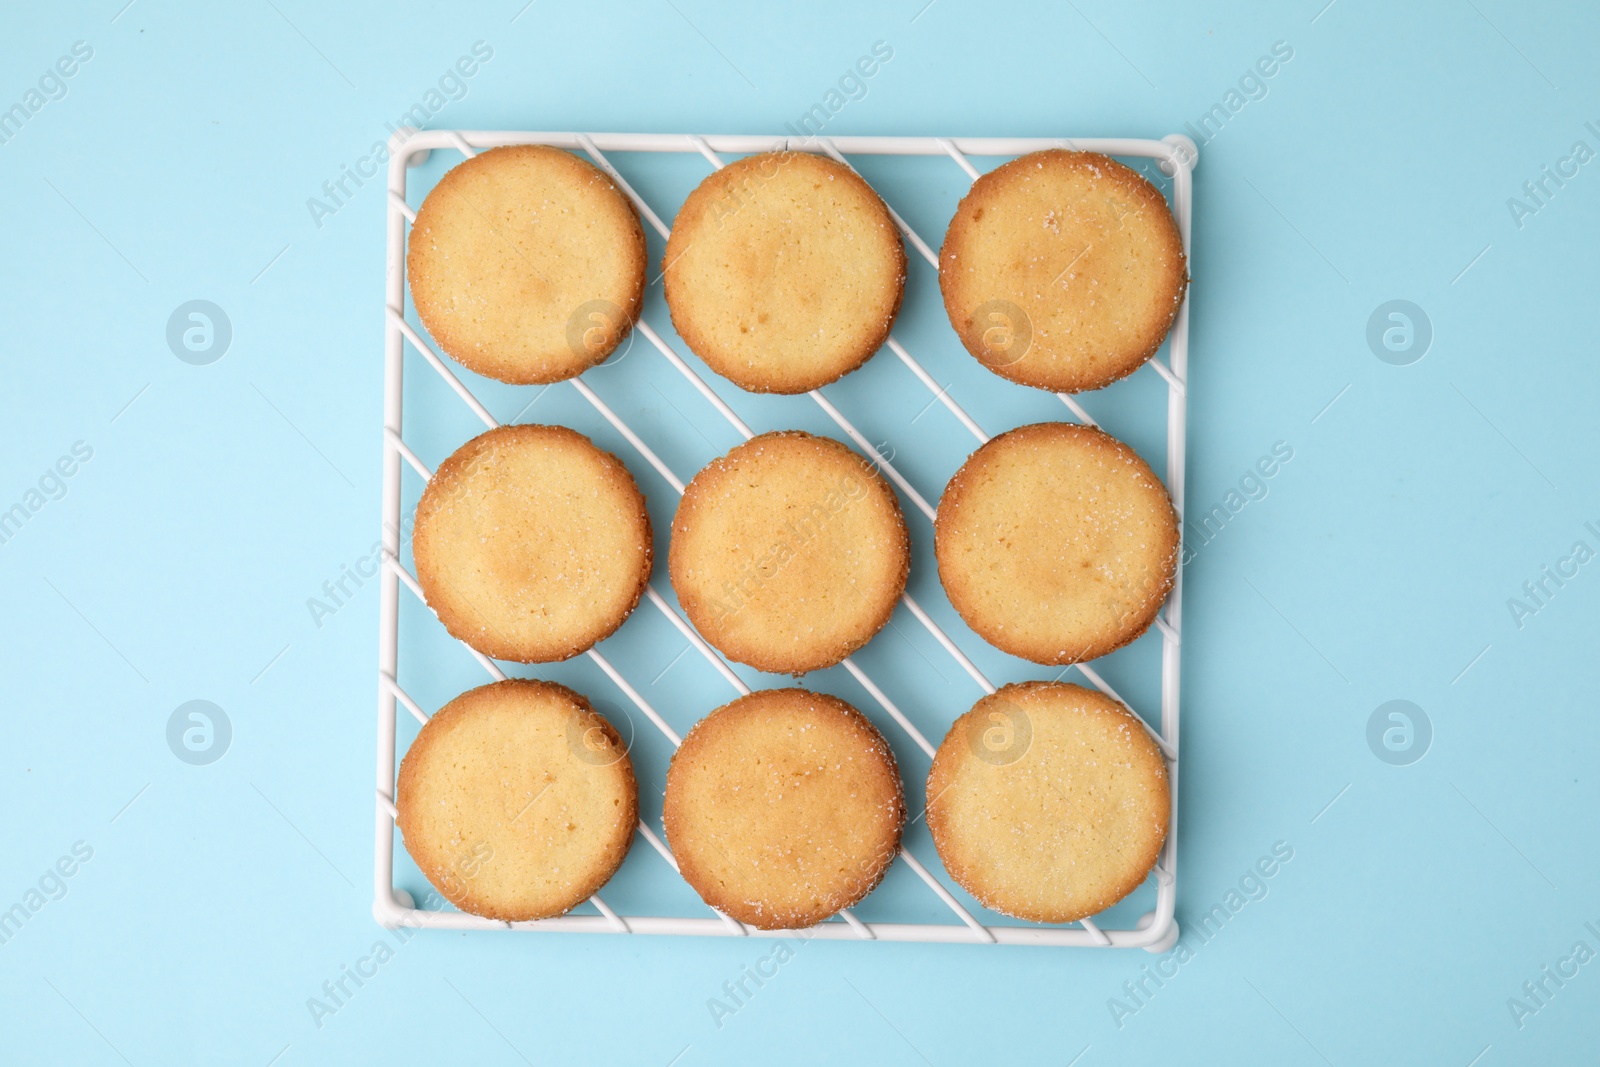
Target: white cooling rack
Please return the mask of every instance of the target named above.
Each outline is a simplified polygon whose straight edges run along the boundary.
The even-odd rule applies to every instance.
[[[583,153],[612,177],[663,239],[670,229],[613,165],[606,152],[678,153],[702,156],[711,169],[724,166],[723,154],[740,155],[786,148],[826,153],[845,163],[851,155],[946,156],[973,181],[981,175],[967,157],[1011,157],[1048,148],[1067,148],[1156,161],[1172,181],[1172,205],[1187,253],[1190,243],[1195,145],[1180,134],[1157,140],[1121,139],[872,137],[800,138],[718,135],[431,131],[402,131],[391,140],[388,185],[383,465],[381,532],[385,570],[381,584],[373,915],[382,925],[453,929],[560,931],[580,933],[746,936],[759,932],[707,907],[685,916],[620,915],[597,895],[590,899],[597,912],[514,924],[453,911],[420,910],[394,885],[396,716],[401,706],[423,723],[428,716],[398,682],[400,585],[421,599],[422,590],[400,559],[402,460],[426,481],[432,473],[402,438],[404,348],[412,346],[489,428],[499,424],[404,314],[406,233],[416,214],[406,199],[408,167],[422,164],[435,148],[473,156],[478,150],[513,144],[543,144]],[[806,932],[821,939],[1119,947],[1164,951],[1178,940],[1175,920],[1180,652],[1182,567],[1157,625],[1162,639],[1160,729],[1151,731],[1167,758],[1173,806],[1171,828],[1155,870],[1156,904],[1130,928],[1102,927],[1090,918],[1068,926],[981,922],[905,847],[898,857],[951,912],[946,923],[865,922],[846,911]],[[1179,515],[1183,515],[1188,307],[1185,301],[1169,336],[1169,363],[1149,361],[1167,385],[1167,486]],[[635,328],[745,439],[754,431],[643,317]],[[680,495],[686,483],[580,376],[569,383]],[[936,510],[819,390],[808,396],[864,452],[873,458],[916,508],[932,519]],[[981,445],[990,437],[892,334],[886,346]],[[652,584],[646,598],[708,661],[738,694],[750,690]],[[628,680],[628,664],[615,665],[597,648],[587,654],[675,748],[681,738]],[[936,748],[853,659],[842,664],[917,746],[931,758]],[[902,603],[984,692],[997,688],[907,592]],[[937,270],[938,255],[891,207],[891,214],[912,247]],[[641,820],[637,832],[673,872],[677,866],[663,839]],[[1092,685],[1121,700],[1090,663],[1073,667]],[[1078,422],[1095,422],[1070,395],[1059,398]],[[493,680],[507,677],[495,662],[469,648]]]

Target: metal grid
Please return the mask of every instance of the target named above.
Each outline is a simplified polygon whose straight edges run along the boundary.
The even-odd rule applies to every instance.
[[[606,151],[699,154],[714,169],[725,165],[719,153],[744,154],[783,149],[823,152],[848,165],[849,155],[947,156],[974,181],[981,175],[967,156],[1011,157],[1051,147],[1155,160],[1173,181],[1172,206],[1186,252],[1190,246],[1194,144],[1179,134],[1161,140],[886,137],[782,138],[751,136],[433,131],[404,131],[391,140],[388,179],[382,535],[385,570],[381,584],[373,916],[384,925],[455,929],[505,929],[593,933],[746,936],[760,932],[719,912],[694,916],[620,916],[597,894],[590,900],[598,912],[526,922],[505,922],[453,911],[420,911],[394,886],[396,715],[402,705],[421,723],[429,717],[397,682],[399,586],[422,598],[422,589],[400,560],[402,460],[426,481],[433,474],[401,437],[404,347],[413,347],[489,429],[499,425],[427,340],[404,318],[407,225],[417,216],[406,199],[407,170],[439,148],[473,156],[478,150],[512,144],[543,144],[584,153],[613,179],[663,239],[670,229],[609,161]],[[1156,905],[1130,929],[1101,928],[1092,918],[1067,926],[981,923],[905,846],[897,857],[947,906],[953,920],[946,923],[863,922],[848,911],[807,931],[808,936],[831,939],[1131,947],[1163,952],[1175,942],[1177,779],[1182,567],[1156,624],[1162,637],[1160,730],[1146,726],[1166,757],[1173,803],[1171,828],[1152,877],[1157,883]],[[1167,384],[1167,485],[1180,518],[1183,514],[1188,306],[1185,300],[1168,338],[1169,365],[1154,357],[1149,363]],[[931,522],[936,510],[818,389],[808,395]],[[635,328],[746,440],[755,432],[642,317]],[[569,383],[680,495],[686,484],[579,376]],[[750,688],[651,584],[645,597],[708,661],[737,694]],[[990,437],[892,334],[886,346],[981,445]],[[907,592],[901,602],[986,694],[997,688]],[[586,653],[675,748],[682,739],[597,647]],[[842,665],[931,759],[936,748],[856,662],[847,658]],[[914,250],[938,270],[938,255],[890,206],[890,214]],[[637,831],[674,872],[678,868],[665,842],[642,820]],[[1115,699],[1122,700],[1090,663],[1074,665],[1086,681]],[[1072,415],[1085,424],[1097,425],[1070,394],[1057,394]],[[495,681],[507,677],[494,661],[464,645]]]

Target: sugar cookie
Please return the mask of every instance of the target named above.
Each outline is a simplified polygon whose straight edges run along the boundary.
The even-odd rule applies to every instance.
[[[1174,321],[1187,287],[1186,259],[1181,236],[1164,196],[1137,172],[1101,154],[1056,149],[1025,155],[980,177],[956,209],[940,254],[940,283],[950,321],[967,349],[992,371],[1015,382],[1062,393],[1096,389],[1133,372],[1157,351]]]
[[[1178,559],[1179,523],[1164,486],[1135,451],[1098,429],[1062,423],[1041,423],[1013,430],[980,447],[951,479],[940,502],[935,527],[935,549],[940,577],[953,606],[972,629],[1001,650],[1044,664],[1068,664],[1101,656],[1133,641],[1151,625],[1174,581]]]
[[[858,711],[838,698],[798,689],[756,691],[711,713],[694,727],[674,756],[668,773],[664,809],[665,830],[684,878],[713,907],[761,929],[791,929],[813,925],[864,898],[880,882],[897,852],[906,809],[894,756],[878,730]]]
[[[951,876],[987,908],[1035,922],[1065,923],[1097,914],[1132,892],[1147,877],[1157,860],[1169,827],[1171,800],[1167,769],[1159,748],[1132,712],[1099,692],[1064,683],[1033,682],[1005,686],[955,721],[936,754],[928,780],[928,824],[940,856]]]
[[[450,357],[481,374],[519,385],[568,379],[607,359],[639,316],[645,283],[646,241],[634,206],[605,173],[568,152],[547,146],[519,145],[486,150],[451,169],[425,198],[408,237],[407,271],[413,302],[427,330]]]
[[[909,565],[909,539],[896,496],[867,460],[835,440],[796,431],[761,434],[708,465],[689,483],[674,519],[668,560],[673,588],[695,627],[727,657],[768,672],[797,674],[832,666],[868,642],[887,622],[905,586]]]
[[[615,729],[576,692],[549,682],[513,680],[486,685],[463,694],[441,708],[419,732],[401,764],[396,793],[397,822],[407,849],[421,871],[446,899],[465,912],[511,922],[561,915],[599,890],[624,862],[638,821],[637,787],[629,755]]]
[[[804,393],[838,379],[861,365],[885,342],[902,300],[907,262],[896,226],[881,198],[850,168],[825,156],[782,151],[744,158],[714,173],[692,192],[677,216],[664,256],[665,295],[676,332],[711,368],[749,392]]]
[[[615,631],[632,611],[649,580],[653,552],[651,526],[643,497],[623,463],[576,432],[561,426],[515,425],[496,428],[466,443],[441,464],[419,501],[413,535],[417,580],[448,631],[490,657],[525,662],[548,662],[576,656]]]

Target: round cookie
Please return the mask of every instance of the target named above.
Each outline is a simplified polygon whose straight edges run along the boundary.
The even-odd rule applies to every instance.
[[[663,814],[666,833],[683,877],[710,906],[762,930],[809,927],[858,902],[879,884],[898,851],[906,807],[894,756],[876,727],[856,709],[833,696],[796,689],[756,691],[712,712],[692,729],[673,758],[668,772]]]
[[[624,862],[638,819],[637,784],[626,748],[614,728],[579,694],[552,682],[509,680],[479,687],[461,695],[440,709],[416,736],[400,767],[396,795],[397,821],[407,849],[421,871],[446,899],[463,911],[509,922],[559,916],[598,891]]]
[[[413,535],[416,575],[429,603],[450,633],[492,658],[528,662],[560,661],[584,651],[616,630],[635,607],[649,579],[653,555],[651,526],[643,495],[622,463],[575,431],[561,426],[501,426],[469,441],[440,465],[418,503]]]
[[[940,283],[949,319],[968,351],[995,373],[1022,384],[1059,392],[1094,390],[1135,371],[1157,351],[1175,319],[1187,286],[1186,259],[1181,235],[1163,195],[1137,172],[1101,154],[1054,149],[1022,156],[980,177],[959,205],[947,231],[940,257]]]
[[[1041,423],[1009,431],[980,447],[951,479],[940,502],[935,525],[935,550],[941,580],[954,608],[973,630],[1002,651],[1046,665],[1069,664],[1101,656],[1135,640],[1152,624],[1175,579],[1179,546],[1178,520],[1164,485],[1133,450],[1098,429],[1062,423]]]
[[[645,237],[633,205],[605,173],[568,152],[547,146],[519,145],[486,150],[451,169],[425,198],[410,232],[406,267],[413,301],[425,327],[449,356],[477,373],[515,384],[546,383],[570,378],[605,360],[629,332],[641,309],[647,256]]]
[[[1133,713],[1101,693],[1066,683],[1032,682],[1005,686],[955,721],[935,756],[929,776],[927,821],[940,857],[953,878],[987,908],[1034,922],[1063,923],[1091,916],[1113,905],[1142,883],[1156,863],[1169,827],[1171,800],[1167,769],[1159,748]]]
[[[759,435],[703,468],[688,485],[673,521],[668,567],[675,592],[694,626],[727,657],[764,671],[797,675],[836,664],[868,642],[885,625],[905,587],[910,561],[908,533],[894,492],[867,460],[837,441],[795,430]]]
[[[907,262],[896,226],[883,201],[852,169],[828,157],[800,152],[778,152],[746,157],[712,174],[689,195],[677,217],[663,257],[664,291],[675,329],[693,351],[715,371],[747,391],[794,394],[818,388],[861,366],[886,341],[902,300]]]

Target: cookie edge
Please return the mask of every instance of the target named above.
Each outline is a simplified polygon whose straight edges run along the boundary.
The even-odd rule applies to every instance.
[[[425,198],[407,234],[406,274],[407,290],[427,332],[452,360],[481,376],[516,385],[550,384],[574,378],[609,358],[622,343],[641,316],[648,266],[647,240],[637,208],[608,174],[571,152],[549,145],[505,145],[483,151],[447,171]],[[418,299],[413,280],[419,275],[427,279],[431,272],[428,254],[411,239],[418,226],[429,224],[428,202],[438,190],[452,188],[472,172],[468,168],[488,166],[478,161],[537,155],[549,158],[558,154],[601,179],[624,210],[618,217],[631,219],[633,260],[631,295],[627,303],[618,305],[628,329],[617,329],[614,343],[584,361],[567,349],[570,359],[559,360],[562,366],[577,368],[553,374],[534,373],[504,377],[476,358],[470,347],[457,341],[447,321],[438,316],[431,300]]]
[[[767,673],[797,677],[836,665],[871,642],[888,623],[908,584],[911,556],[910,536],[903,510],[893,488],[872,463],[853,449],[836,439],[799,430],[779,430],[760,434],[736,446],[698,471],[685,489],[672,520],[668,552],[669,580],[680,603],[698,633],[727,658]],[[896,593],[859,643],[848,645],[836,655],[832,652],[821,653],[810,659],[781,660],[737,654],[724,648],[714,620],[708,620],[699,593],[684,588],[680,550],[682,525],[693,519],[686,511],[700,505],[701,498],[711,491],[701,479],[709,473],[718,476],[725,474],[727,462],[740,451],[767,439],[804,439],[836,448],[854,459],[889,502],[899,533],[895,546],[900,563]]]
[[[681,876],[707,905],[760,930],[804,929],[817,924],[863,900],[881,884],[900,849],[907,813],[904,784],[892,746],[869,718],[851,704],[830,694],[794,687],[757,690],[714,709],[692,727],[669,763],[663,809],[663,829],[677,859]],[[794,700],[797,696],[823,704],[864,735],[883,759],[878,768],[887,776],[897,810],[891,839],[882,850],[882,861],[871,880],[863,878],[858,894],[839,893],[812,911],[792,910],[779,914],[771,910],[764,916],[746,908],[743,901],[726,899],[714,891],[709,896],[696,879],[698,875],[709,887],[713,880],[702,872],[693,853],[693,844],[682,848],[682,819],[675,802],[674,775],[682,760],[692,760],[718,726],[713,720],[722,713],[745,706],[753,700]],[[836,899],[842,901],[831,910],[817,915],[818,911]]]
[[[420,730],[402,759],[396,779],[395,803],[396,811],[395,825],[401,834],[403,847],[432,887],[463,913],[508,922],[527,921],[564,915],[599,891],[620,869],[629,854],[639,817],[638,780],[627,748],[617,762],[605,766],[619,768],[629,806],[626,819],[618,824],[626,828],[618,833],[618,843],[606,848],[615,855],[582,893],[563,907],[526,913],[499,907],[473,909],[463,900],[454,898],[438,876],[438,872],[451,866],[430,855],[425,859],[416,852],[405,830],[415,781],[422,773],[410,757],[419,750],[423,759],[438,737],[437,729],[430,736],[429,725],[470,713],[475,702],[491,699],[491,691],[535,690],[567,699],[578,709],[598,715],[615,733],[615,726],[582,694],[558,683],[534,679],[506,679],[469,689],[440,708]]]
[[[429,607],[452,636],[492,659],[523,663],[553,663],[573,658],[613,635],[634,612],[648,587],[655,561],[654,530],[645,498],[631,472],[615,454],[599,448],[589,437],[571,428],[555,424],[507,424],[485,431],[461,445],[437,468],[419,500],[413,520],[412,547],[417,579]],[[633,492],[644,527],[642,535],[645,548],[639,575],[628,606],[604,632],[588,643],[572,641],[530,654],[508,642],[484,640],[465,625],[465,618],[436,601],[432,594],[436,567],[428,539],[421,530],[423,509],[438,486],[455,477],[458,469],[470,462],[477,453],[468,454],[468,450],[492,437],[528,438],[550,435],[581,443],[594,450],[609,469],[622,476],[618,481]]]
[[[1149,877],[1172,830],[1172,779],[1163,754],[1133,710],[1095,690],[1069,683],[1034,681],[1005,685],[995,693],[984,696],[951,724],[932,761],[926,787],[930,799],[925,817],[937,852],[951,878],[987,909],[1022,920],[1050,924],[1069,923],[1098,914],[1124,900]],[[1032,911],[1000,906],[974,876],[974,864],[951,854],[951,834],[937,801],[953,785],[951,760],[967,761],[971,754],[960,744],[959,735],[972,715],[987,701],[1012,691],[1071,690],[1077,699],[1087,698],[1102,712],[1119,714],[1132,720],[1133,729],[1144,743],[1140,750],[1149,754],[1164,788],[1160,791],[1165,803],[1161,815],[1162,831],[1148,851],[1148,863],[1140,862],[1136,878],[1132,873],[1111,892],[1111,901],[1098,911],[1079,913],[1069,911],[1041,909]],[[955,755],[945,756],[947,747]]]
[[[1187,295],[1190,278],[1183,238],[1170,204],[1155,186],[1131,168],[1104,154],[1056,148],[1030,153],[993,169],[977,179],[958,205],[947,228],[939,256],[939,282],[947,318],[964,347],[983,368],[1014,383],[1052,392],[1078,393],[1098,390],[1135,372],[1152,358],[1170,334]],[[1028,373],[1024,368],[1025,360],[999,368],[984,360],[980,334],[964,327],[961,306],[976,306],[953,269],[961,241],[970,235],[970,208],[980,200],[998,195],[1005,183],[1028,161],[1038,162],[1040,157],[1048,157],[1054,162],[1068,162],[1076,170],[1091,163],[1103,167],[1119,185],[1151,204],[1159,207],[1169,226],[1156,228],[1170,236],[1170,248],[1175,255],[1176,278],[1168,281],[1173,294],[1172,309],[1164,324],[1151,333],[1152,340],[1140,356],[1119,361],[1111,370],[1098,375],[1055,376]]]
[[[973,452],[950,480],[940,498],[934,523],[936,563],[942,589],[964,622],[990,645],[1008,654],[1045,666],[1061,666],[1091,661],[1131,644],[1149,630],[1174,586],[1181,563],[1181,523],[1166,485],[1132,447],[1098,428],[1062,422],[1045,422],[1019,427],[996,436]],[[946,533],[962,503],[964,493],[974,476],[973,463],[981,454],[1015,435],[1042,436],[1047,432],[1054,437],[1070,436],[1098,440],[1137,461],[1160,489],[1173,523],[1164,581],[1148,595],[1140,612],[1127,612],[1123,627],[1098,641],[1084,646],[1081,652],[1071,655],[1056,653],[1041,658],[1032,650],[989,625],[987,618],[971,608],[961,578],[950,576],[953,565],[947,558]]]
[[[839,380],[864,366],[886,343],[903,305],[908,274],[908,259],[898,227],[884,199],[854,169],[823,154],[790,149],[749,155],[712,173],[690,193],[676,216],[662,259],[663,293],[675,331],[701,360],[717,374],[749,393],[798,396]],[[702,202],[717,196],[743,171],[758,165],[761,159],[790,154],[825,164],[825,169],[864,190],[881,213],[887,229],[896,236],[890,243],[897,257],[895,299],[880,334],[859,357],[831,377],[806,379],[800,386],[776,385],[758,378],[729,373],[730,367],[737,371],[737,362],[725,359],[696,327],[684,302],[693,300],[682,293],[671,267],[684,252],[683,241],[692,241],[695,228],[704,225],[709,213],[702,209]],[[695,214],[680,225],[693,208]]]

